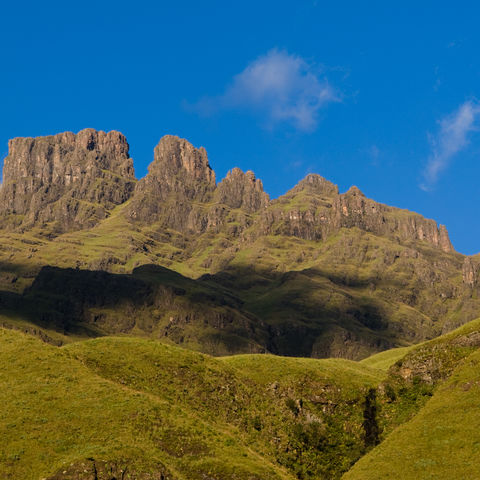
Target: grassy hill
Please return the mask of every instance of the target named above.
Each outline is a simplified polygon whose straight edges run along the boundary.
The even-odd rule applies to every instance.
[[[237,357],[218,359],[155,341],[130,338],[103,338],[70,344],[60,348],[51,346],[23,333],[1,329],[0,338],[0,400],[3,406],[0,418],[0,478],[23,479],[93,479],[95,468],[99,479],[104,480],[107,471],[126,471],[124,478],[219,479],[335,478],[363,453],[362,416],[365,392],[380,381],[382,375],[376,371],[349,361],[293,359],[269,356]]]
[[[238,355],[216,358],[155,340],[130,337],[105,337],[53,346],[18,331],[0,328],[0,400],[4,407],[0,416],[0,478],[13,479],[85,480],[138,479],[305,479],[372,478],[395,478],[403,463],[411,463],[404,478],[473,478],[467,474],[478,473],[476,462],[463,460],[477,451],[475,414],[478,392],[476,372],[480,342],[480,319],[442,337],[413,347],[383,352],[361,362],[339,359],[315,359],[257,355]],[[443,460],[459,450],[458,460],[446,464]],[[419,477],[423,468],[433,476]]]
[[[480,393],[479,370],[480,352],[476,351],[469,356],[453,373],[413,419],[398,428],[381,444],[364,457],[346,474],[342,478],[349,480],[403,479],[407,480],[448,479],[471,479],[480,477],[480,464],[478,460],[480,453],[480,418],[478,414]]]

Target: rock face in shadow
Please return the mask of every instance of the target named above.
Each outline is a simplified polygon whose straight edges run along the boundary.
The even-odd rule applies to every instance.
[[[110,209],[126,201],[131,196],[135,183],[133,162],[129,155],[129,146],[125,138],[121,133],[114,131],[107,133],[86,128],[77,134],[66,132],[52,136],[32,138],[17,138],[9,141],[9,153],[4,162],[3,175],[3,182],[0,192],[0,217],[2,226],[16,227],[21,226],[25,228],[46,223],[53,222],[57,233],[93,226],[107,216]]]

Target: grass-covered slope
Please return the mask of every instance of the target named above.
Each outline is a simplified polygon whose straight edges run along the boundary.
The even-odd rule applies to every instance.
[[[478,393],[476,372],[480,342],[480,319],[437,339],[406,349],[382,353],[360,362],[338,359],[323,360],[262,355],[240,355],[216,358],[155,340],[130,337],[104,337],[55,347],[18,331],[0,329],[0,401],[3,407],[0,416],[0,479],[109,480],[117,478],[144,480],[189,479],[239,480],[244,479],[337,479],[350,469],[349,478],[470,478],[477,464],[454,460],[451,468],[442,464],[442,459],[455,454],[463,461],[463,452],[473,456],[480,441],[474,432]],[[410,477],[396,476],[396,468],[403,462],[411,462]],[[438,476],[418,477],[422,467]],[[445,472],[452,475],[458,467],[461,476],[440,476]],[[402,462],[397,458],[401,450],[406,452]]]
[[[0,396],[2,407],[0,426],[0,478],[21,480],[47,478],[57,473],[56,478],[70,478],[105,462],[117,469],[127,468],[126,478],[162,478],[160,474],[179,479],[228,478],[290,478],[288,473],[236,440],[234,433],[230,428],[218,428],[207,422],[179,402],[172,402],[167,395],[146,391],[127,382],[117,382],[96,373],[74,357],[73,352],[49,346],[35,339],[16,332],[0,330],[0,355],[2,367],[0,374]],[[117,360],[125,359],[124,350]],[[109,352],[108,343],[101,349]],[[133,340],[130,349],[135,350]]]
[[[414,480],[469,479],[480,478],[480,417],[479,413],[480,403],[480,352],[476,351],[470,355],[438,389],[422,410],[410,421],[397,429],[381,444],[360,460],[343,478],[347,480],[380,480],[389,479]]]
[[[155,288],[159,285],[179,287],[187,292],[185,296],[177,295],[170,304],[166,294],[154,308],[144,308],[147,296],[137,295],[133,307],[130,301],[128,316],[124,307],[85,304],[77,309],[82,315],[100,319],[100,324],[88,321],[89,335],[120,333],[161,337],[166,333],[173,342],[211,354],[267,352],[295,356],[361,358],[388,348],[405,346],[435,337],[476,317],[480,307],[478,288],[465,285],[462,275],[463,256],[454,252],[445,252],[421,240],[403,240],[387,235],[381,235],[353,226],[340,228],[318,238],[284,226],[284,222],[300,208],[298,201],[321,202],[313,193],[298,192],[293,196],[287,195],[280,204],[278,225],[267,230],[261,212],[247,214],[237,209],[225,210],[229,215],[217,228],[197,234],[172,230],[157,222],[132,223],[127,219],[128,201],[112,210],[109,216],[93,228],[51,236],[48,225],[38,226],[24,232],[0,231],[0,297],[5,293],[20,293],[39,287],[38,276],[44,266],[75,269],[79,272],[103,270],[113,275],[132,275],[145,280]],[[146,275],[136,270],[145,265],[164,266],[164,273]],[[235,217],[246,216],[240,230],[235,229]],[[202,205],[206,210],[227,207],[214,203]],[[37,325],[49,315],[38,315],[33,320]],[[54,327],[61,333],[79,333]],[[45,290],[41,293],[55,296],[57,292]],[[53,329],[45,321],[43,327]],[[176,274],[184,275],[181,282]]]
[[[479,406],[479,376],[480,318],[449,333],[427,342],[404,349],[395,349],[375,355],[362,361],[361,364],[387,370],[387,375],[378,388],[378,421],[384,441],[365,456],[345,475],[344,479],[430,479],[477,478],[480,473],[480,467],[476,459],[480,446],[479,422],[476,411]]]
[[[217,359],[153,340],[107,337],[54,347],[17,331],[0,329],[0,403],[0,478],[25,480],[50,479],[109,480],[113,477],[128,479],[250,479],[337,478],[365,452],[363,420],[366,394],[382,380],[382,373],[349,361],[296,359],[259,355]]]

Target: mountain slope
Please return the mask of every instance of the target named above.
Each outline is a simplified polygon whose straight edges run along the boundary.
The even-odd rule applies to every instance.
[[[480,423],[478,413],[480,393],[480,384],[478,380],[478,367],[480,360],[480,352],[475,351],[453,373],[447,382],[441,386],[420,412],[410,421],[396,430],[381,444],[360,460],[343,478],[347,480],[403,479],[427,480],[431,479],[476,478],[480,477],[480,466],[478,459],[480,452]]]
[[[480,265],[475,257],[465,257],[454,251],[445,228],[415,213],[383,205],[365,197],[356,186],[341,194],[335,185],[317,175],[309,175],[281,198],[270,200],[255,174],[234,169],[217,185],[206,151],[174,136],[165,136],[158,144],[147,176],[136,183],[126,141],[118,132],[105,133],[86,130],[76,135],[69,133],[35,139],[15,139],[5,163],[4,183],[0,189],[0,214],[4,227],[0,232],[0,311],[11,316],[11,293],[19,295],[17,303],[39,301],[47,309],[31,309],[23,320],[68,336],[84,331],[90,336],[122,332],[157,337],[169,336],[173,341],[212,354],[267,351],[278,354],[299,356],[362,358],[374,352],[427,340],[457,327],[477,317],[480,309],[478,273]],[[131,276],[125,283],[142,281],[145,289],[135,290],[135,299],[130,298],[126,309],[99,297],[108,295],[121,279],[115,275],[104,275],[97,295],[80,302],[73,292],[87,287],[96,270]],[[76,208],[64,207],[70,203],[97,205],[86,217]],[[31,164],[34,181],[17,177]],[[77,271],[44,270],[48,265]],[[71,317],[62,305],[76,305]],[[149,275],[137,269],[151,264]],[[186,294],[170,296],[178,287]],[[180,288],[175,272],[183,275]],[[158,294],[159,286],[170,294]],[[105,180],[112,173],[117,181]],[[50,283],[44,282],[48,271]]]
[[[345,360],[292,359],[269,356],[259,356],[218,359],[154,341],[131,338],[105,338],[76,343],[61,348],[53,347],[18,332],[0,329],[0,360],[3,366],[0,376],[0,397],[3,407],[0,419],[0,474],[1,478],[65,480],[72,478],[106,480],[110,468],[113,476],[126,472],[124,478],[149,479],[244,479],[335,478],[363,453],[364,447],[362,420],[365,394],[382,379],[382,373]]]

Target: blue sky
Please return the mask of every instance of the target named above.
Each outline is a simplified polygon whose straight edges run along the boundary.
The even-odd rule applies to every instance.
[[[475,2],[419,1],[388,2],[264,1],[227,1],[129,2],[117,1],[47,2],[4,2],[0,11],[0,156],[6,156],[8,138],[44,135],[89,127],[105,130],[117,129],[127,135],[138,178],[144,175],[153,155],[153,147],[164,134],[177,134],[206,149],[219,180],[234,166],[255,171],[272,197],[279,196],[312,171],[338,184],[343,192],[355,183],[367,196],[384,203],[414,210],[447,226],[456,250],[469,254],[480,252],[479,192],[480,168],[480,28],[480,7]]]

